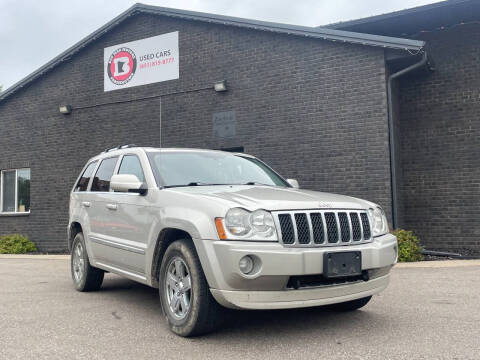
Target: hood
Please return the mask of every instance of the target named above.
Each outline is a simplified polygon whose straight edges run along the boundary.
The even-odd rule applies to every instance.
[[[285,210],[330,209],[365,209],[374,205],[367,201],[347,196],[300,189],[278,187],[262,186],[236,185],[226,185],[224,186],[200,186],[172,188],[171,190],[182,192],[220,202],[231,207],[241,207],[251,211],[258,209],[263,209],[272,211]]]

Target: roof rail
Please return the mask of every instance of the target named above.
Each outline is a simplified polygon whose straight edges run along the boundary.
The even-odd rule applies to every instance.
[[[125,145],[120,145],[112,148],[108,148],[103,151],[103,153],[106,153],[111,151],[123,149],[137,147],[135,144],[123,144]]]

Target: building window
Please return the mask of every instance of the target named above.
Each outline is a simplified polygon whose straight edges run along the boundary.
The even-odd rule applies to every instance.
[[[25,169],[2,170],[0,173],[0,213],[26,213],[30,212],[30,169],[23,168]]]

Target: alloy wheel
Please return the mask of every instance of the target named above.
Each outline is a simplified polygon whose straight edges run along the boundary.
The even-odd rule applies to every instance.
[[[191,299],[192,293],[190,272],[184,260],[179,257],[173,257],[171,260],[167,268],[167,273],[165,277],[165,286],[168,303],[168,310],[176,319],[180,320],[186,317],[191,307]]]
[[[84,257],[83,246],[81,242],[79,240],[75,246],[72,256],[73,256],[72,264],[73,266],[73,272],[74,278],[77,283],[79,283],[82,281],[84,272],[85,272],[85,261]]]

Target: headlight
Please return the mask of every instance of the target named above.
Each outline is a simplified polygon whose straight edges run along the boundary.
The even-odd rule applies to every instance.
[[[228,239],[232,239],[270,241],[278,241],[274,221],[271,213],[264,210],[258,210],[251,212],[241,208],[233,208],[228,211],[224,219],[224,223]]]
[[[369,214],[372,226],[372,234],[375,238],[375,236],[380,236],[385,234],[389,231],[388,226],[388,224],[385,213],[381,207],[377,206],[377,207],[369,209]]]
[[[249,218],[250,214],[249,212],[243,209],[239,208],[235,208],[228,211],[225,220],[225,225],[227,230],[233,235],[238,236],[242,236],[248,234],[251,230],[251,226],[249,222]]]

